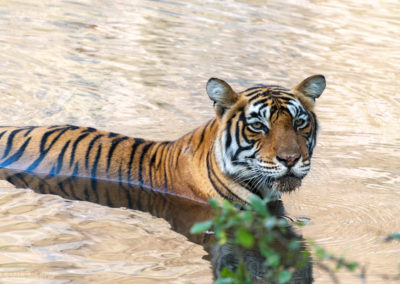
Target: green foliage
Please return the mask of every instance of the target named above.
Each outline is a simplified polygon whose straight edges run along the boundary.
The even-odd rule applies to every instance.
[[[208,230],[212,227],[213,223],[211,220],[208,220],[208,221],[196,223],[191,229],[190,232],[192,234],[197,234],[202,233]]]
[[[394,233],[392,234],[385,238],[387,239],[384,240],[389,241],[396,240],[400,240],[400,233]]]
[[[215,217],[211,220],[195,224],[191,229],[191,233],[196,234],[204,232],[210,229],[214,231],[216,239],[220,245],[231,244],[240,249],[245,250],[251,249],[256,251],[265,258],[263,265],[265,269],[267,278],[281,284],[289,282],[295,270],[305,268],[310,258],[310,253],[306,250],[304,245],[299,238],[293,238],[294,234],[290,235],[290,227],[286,219],[272,215],[268,210],[268,199],[263,200],[254,195],[250,197],[250,202],[243,211],[233,204],[225,200],[220,203],[215,198],[208,201],[215,212]],[[252,278],[247,266],[243,262],[239,262],[234,272],[227,268],[223,268],[219,277],[213,284],[238,283],[243,284],[252,283]],[[310,240],[309,244],[314,251],[315,256],[318,261],[326,260],[335,262],[337,269],[344,268],[354,271],[358,267],[357,263],[348,261],[341,257],[336,257]],[[304,226],[307,222],[293,222],[292,224],[299,226]],[[392,239],[400,239],[399,234],[393,234]]]
[[[359,266],[358,262],[348,261],[344,258],[344,256],[337,257],[332,254],[328,252],[323,248],[316,244],[312,241],[309,241],[309,245],[313,248],[315,252],[315,256],[317,261],[321,261],[326,260],[334,262],[336,265],[336,270],[338,270],[342,268],[345,268],[351,271],[352,271],[356,270]]]
[[[276,250],[276,243],[285,240],[284,234],[287,232],[288,222],[284,220],[271,215],[267,208],[268,199],[263,200],[256,196],[250,197],[250,204],[246,206],[245,210],[241,210],[230,202],[226,201],[219,202],[214,199],[210,199],[210,204],[215,212],[215,217],[211,220],[196,224],[192,228],[191,233],[198,233],[203,232],[212,228],[215,232],[215,236],[219,244],[222,245],[229,243],[243,249],[256,249],[265,259],[264,266],[267,273],[267,278],[282,283],[286,283],[291,280],[293,267],[304,267],[304,263],[309,259],[309,254],[301,254],[302,247],[298,240],[293,240],[283,243],[285,254]],[[252,283],[252,279],[247,267],[243,263],[239,263],[235,271],[231,271],[225,267],[221,272],[221,277],[214,283]],[[295,257],[293,255],[300,255],[301,259],[297,263],[293,261],[292,268],[283,262],[286,259]]]
[[[284,271],[279,272],[277,276],[278,283],[285,283],[289,282],[292,276],[291,272],[287,270],[282,270]]]
[[[236,271],[231,271],[227,268],[225,266],[221,272],[221,277],[214,282],[213,284],[235,284],[239,283],[244,284],[251,284],[252,282],[250,273],[245,268],[243,264],[239,264],[239,265]]]
[[[243,228],[238,228],[235,232],[235,236],[238,244],[244,247],[245,248],[252,248],[254,243],[254,238],[253,236],[247,229]]]

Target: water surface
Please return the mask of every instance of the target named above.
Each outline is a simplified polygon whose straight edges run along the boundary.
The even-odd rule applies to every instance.
[[[400,258],[399,243],[384,243],[385,236],[400,229],[400,134],[399,130],[400,112],[399,76],[400,64],[400,5],[398,1],[256,1],[130,1],[126,0],[78,1],[26,1],[2,0],[0,4],[0,125],[34,125],[65,124],[88,125],[106,130],[152,139],[174,139],[205,122],[214,115],[211,103],[205,93],[204,86],[209,77],[218,77],[226,80],[238,91],[257,83],[272,83],[291,87],[311,74],[324,74],[329,85],[317,104],[317,109],[322,127],[314,160],[314,166],[299,192],[283,197],[290,215],[310,218],[310,225],[301,229],[304,237],[313,239],[337,255],[344,255],[365,265],[367,283],[396,282],[382,278],[395,275]],[[0,193],[0,279],[14,283],[62,283],[92,280],[98,283],[155,283],[208,283],[212,280],[209,264],[201,258],[206,252],[169,229],[166,222],[137,211],[108,208],[84,202],[73,202],[50,196],[39,195],[4,184]],[[313,273],[317,283],[329,283],[330,277],[317,267]],[[339,276],[343,283],[362,283],[356,275],[342,272]]]

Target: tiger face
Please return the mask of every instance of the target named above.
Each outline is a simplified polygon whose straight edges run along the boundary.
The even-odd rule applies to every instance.
[[[313,110],[315,99],[321,95],[326,86],[325,79],[322,75],[316,75],[306,79],[297,86],[291,90],[278,86],[259,85],[239,93],[234,92],[226,82],[215,78],[210,79],[207,85],[208,96],[213,100],[219,123],[217,138],[214,145],[215,156],[223,173],[249,191],[262,197],[279,198],[282,192],[290,192],[301,185],[301,181],[310,170],[312,153],[316,143],[316,137],[318,126],[317,120]]]

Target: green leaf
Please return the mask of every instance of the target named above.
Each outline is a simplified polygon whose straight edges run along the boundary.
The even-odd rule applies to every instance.
[[[267,257],[267,261],[268,265],[272,266],[273,267],[278,267],[280,264],[280,258],[279,254],[278,254],[274,252],[273,253],[269,253],[271,254]]]
[[[212,227],[213,223],[213,221],[209,220],[208,221],[202,222],[197,223],[193,225],[190,231],[191,234],[197,234],[202,233],[206,231]]]
[[[240,212],[238,216],[241,222],[250,223],[253,221],[253,217],[254,217],[252,213],[247,211],[244,211]]]
[[[298,225],[296,226],[302,227],[310,224],[310,220],[298,220],[293,223],[293,224]]]
[[[228,229],[235,226],[240,226],[242,223],[237,216],[233,216],[229,218],[228,218],[226,222],[223,224],[221,224],[221,227],[225,229]]]
[[[301,255],[303,259],[307,259],[311,257],[311,255],[309,251],[305,250],[306,251],[302,251],[301,254]]]
[[[300,247],[300,245],[299,241],[295,240],[291,240],[293,241],[290,241],[289,246],[288,245],[289,250],[293,251],[297,251]]]
[[[280,227],[287,227],[288,225],[288,223],[286,219],[281,219],[283,218],[279,219],[278,224]]]
[[[278,283],[282,284],[287,283],[289,282],[292,276],[291,272],[288,270],[284,270],[280,272],[279,272],[277,276],[277,279]]]
[[[213,282],[213,284],[235,284],[238,282],[234,279],[229,277],[227,278],[220,278]]]
[[[348,270],[353,271],[356,269],[357,269],[358,265],[358,263],[356,262],[348,262],[350,263],[346,263],[345,266]]]
[[[252,234],[247,230],[244,228],[239,228],[235,233],[236,239],[239,244],[246,248],[252,248],[254,243],[254,238]]]
[[[326,258],[326,254],[325,250],[321,247],[316,245],[315,248],[315,253],[316,257],[318,260],[322,260]]]
[[[209,201],[209,203],[214,210],[217,211],[218,211],[219,207],[219,203],[217,199],[213,198],[212,197]]]
[[[392,234],[385,238],[387,239],[384,240],[388,241],[395,240],[400,240],[400,233],[394,233]]]
[[[222,245],[226,243],[227,243],[227,236],[225,231],[221,231],[218,235],[218,237],[216,233],[216,236],[219,240],[219,244]]]
[[[264,201],[259,197],[255,195],[251,195],[249,199],[251,203],[251,207],[257,212],[263,216],[268,216],[269,214],[266,207],[266,202]]]
[[[266,227],[268,230],[272,230],[275,227],[276,223],[276,217],[271,217],[267,218],[264,222],[265,229]]]
[[[225,200],[222,203],[221,208],[222,206],[222,215],[227,215],[232,214],[235,210],[235,208],[229,201]]]
[[[221,272],[220,276],[223,278],[235,278],[236,276],[236,274],[228,269],[227,267],[224,267]]]

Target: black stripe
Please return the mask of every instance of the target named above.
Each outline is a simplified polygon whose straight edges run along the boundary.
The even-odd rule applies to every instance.
[[[63,165],[64,153],[65,155],[66,150],[68,147],[71,141],[70,139],[64,146],[61,151],[57,159],[57,165],[50,173],[50,175],[57,175],[60,171]]]
[[[6,148],[1,159],[4,159],[9,153],[10,152],[13,145],[13,140],[15,136],[17,133],[22,131],[26,129],[22,128],[21,128],[19,129],[13,130],[8,137],[7,144],[6,143]]]
[[[32,126],[31,126],[27,128],[28,130],[24,135],[24,137],[28,136],[32,130],[33,130],[38,127]]]
[[[262,91],[263,88],[257,87],[253,89],[255,89],[256,90],[247,94],[244,95],[247,97],[249,97],[258,93],[261,91]],[[252,88],[245,90],[248,91],[252,89],[254,88]]]
[[[11,156],[6,160],[0,164],[0,167],[6,167],[11,164],[18,160],[23,154],[25,150],[25,149],[29,143],[31,139],[31,137],[29,137],[24,143],[18,150],[18,151]]]
[[[79,175],[79,165],[80,164],[76,163],[74,169],[73,174],[72,172],[72,177],[78,177]]]
[[[156,170],[157,169],[160,167],[161,163],[163,160],[164,153],[167,148],[166,145],[167,145],[171,142],[161,142],[164,146],[161,151],[162,151],[160,155],[160,158],[156,166]]]
[[[227,200],[234,201],[233,198],[237,199],[237,201],[240,201],[245,202],[247,201],[243,200],[230,190],[227,185],[224,184],[219,178],[214,171],[214,167],[210,164],[212,163],[210,153],[210,151],[207,155],[207,162],[208,176],[211,182],[218,193]],[[217,187],[216,183],[212,180],[212,176],[214,176],[217,182],[221,185],[222,185],[223,189],[230,194],[230,197],[227,196],[223,194],[221,190]]]
[[[253,104],[255,106],[257,106],[261,104],[263,105],[267,104],[267,102],[271,100],[271,97],[269,97],[261,99]]]
[[[227,200],[231,200],[228,196],[224,195],[219,189],[213,180],[211,174],[211,167],[209,159],[209,152],[207,155],[207,167],[208,177],[210,181],[217,193],[225,199]]]
[[[1,139],[3,135],[8,131],[6,130],[0,133],[0,139]]]
[[[97,129],[91,127],[87,127],[85,130],[85,132],[97,132]]]
[[[258,91],[262,89],[265,89],[267,86],[263,84],[257,84],[256,86],[252,87],[249,88],[244,91],[244,92],[248,92],[254,90],[258,90]],[[247,94],[246,95],[246,96],[251,95],[251,93]]]
[[[77,191],[75,190],[79,188],[80,189],[82,188],[80,187],[74,186],[74,179],[70,179],[69,182],[69,186],[72,198],[76,200],[81,200],[78,196],[75,191]]]
[[[128,185],[131,186],[131,175],[132,167],[134,156],[138,146],[144,143],[145,142],[143,139],[137,138],[134,141],[134,142],[131,149],[130,157],[128,165],[128,169],[127,176]]]
[[[127,208],[133,209],[132,205],[133,207],[132,201],[129,194],[128,193],[128,189],[123,186],[124,180],[123,182],[122,169],[122,159],[121,162],[119,166],[118,174],[119,180],[119,185],[122,191],[125,193],[127,202],[128,202]]]
[[[72,150],[71,153],[70,168],[71,168],[73,164],[75,159],[75,155],[76,149],[80,141],[81,141],[86,137],[90,134],[89,133],[85,133],[83,134],[82,134],[77,138],[73,144]]]
[[[151,142],[147,144],[142,148],[142,152],[139,161],[138,177],[139,185],[140,189],[143,189],[143,161],[146,154],[150,148],[153,144]]]
[[[144,182],[143,181],[143,161],[146,154],[153,145],[153,143],[151,142],[143,146],[141,155],[139,161],[138,178],[140,191],[139,189],[138,193],[138,197],[136,201],[136,206],[142,210],[143,212],[143,208],[142,204],[144,204],[144,200],[142,200],[142,194]],[[150,198],[149,195],[148,198]]]
[[[95,136],[90,142],[85,155],[85,165],[86,169],[89,169],[89,158],[90,152],[93,147],[95,142],[104,135],[100,134],[99,134]]]
[[[97,152],[94,163],[93,163],[91,171],[91,185],[95,198],[96,196],[96,201],[92,201],[97,203],[99,200],[99,199],[97,195],[97,175],[96,175],[98,164],[101,155],[102,147],[102,146],[103,145],[99,144]]]
[[[237,165],[248,166],[247,162],[232,161],[233,166],[234,165]],[[248,157],[249,158],[254,158],[255,156],[254,154]]]
[[[295,95],[291,93],[286,90],[283,89],[278,92],[281,94],[283,94],[289,96],[293,98],[295,98]]]
[[[245,202],[247,201],[243,200],[239,197],[233,192],[228,188],[228,186],[223,183],[215,173],[212,167],[211,169],[211,173],[215,178],[220,185],[231,195],[231,199],[230,197],[229,200],[234,201],[236,201],[232,198],[237,199],[235,200]],[[232,197],[233,195],[233,198]]]
[[[244,140],[247,144],[253,144],[254,142],[254,140],[250,140],[246,135],[245,130],[246,121],[245,117],[244,112],[242,112],[239,118],[240,121],[242,121],[241,135]],[[239,129],[235,130],[238,131],[239,131]]]
[[[251,145],[248,145],[250,146],[240,147],[239,145],[239,147],[236,151],[232,158],[232,160],[235,160],[233,161],[237,160],[239,154],[244,151],[252,149],[255,146]]]
[[[160,147],[164,144],[160,143],[154,151],[154,152],[151,158],[150,157],[149,168],[149,176],[150,186],[151,190],[153,188],[152,171],[152,167],[155,162],[157,154],[158,154]]]
[[[62,182],[59,182],[57,185],[60,190],[60,191],[64,194],[60,196],[64,197],[68,197],[69,195],[64,188],[64,186]]]
[[[187,144],[190,145],[192,140],[194,136],[196,131],[194,130],[191,134],[190,136]]]
[[[239,126],[241,119],[242,116],[245,117],[242,115],[243,113],[238,117],[240,118],[236,121],[235,134],[235,138],[239,148],[240,146],[241,148],[240,133],[240,128]]]
[[[86,201],[90,201],[89,196],[89,191],[87,186],[85,182],[84,191],[83,190],[84,194],[84,199],[82,200]]]
[[[210,125],[209,126],[210,129],[212,129],[217,121],[215,118],[214,120],[212,120]]]
[[[212,133],[212,130],[214,126],[217,121],[215,118],[208,127],[208,128]],[[199,159],[200,161],[203,160],[203,156],[207,153],[207,149],[206,151],[201,151],[200,154]],[[178,161],[176,161],[176,165],[177,165]],[[177,166],[175,166],[176,169]]]
[[[168,185],[167,170],[167,161],[168,151],[170,147],[170,145],[167,146],[169,147],[165,147],[167,152],[165,156],[164,163],[164,189],[166,190],[168,189]]]
[[[46,192],[45,187],[43,183],[39,183],[39,189],[38,187],[39,193],[45,194]]]
[[[260,92],[252,97],[250,99],[249,97],[248,103],[250,103],[257,99],[261,97],[267,97],[267,99],[270,94],[270,90],[267,90],[263,92]]]
[[[74,186],[73,183],[75,179],[74,177],[69,177],[63,182],[65,185],[66,187],[68,184],[70,191],[69,197],[70,195],[71,197],[71,199],[77,200],[81,200],[80,199],[75,193],[75,190],[79,187]],[[63,186],[64,188],[64,185]]]
[[[117,201],[117,205],[114,205],[112,201],[111,195],[109,194],[111,194],[111,190],[107,189],[105,189],[106,201],[106,205],[109,207],[119,207],[123,206],[121,205],[118,206],[118,202]]]
[[[42,161],[44,159],[48,152],[63,133],[70,129],[68,128],[58,128],[60,129],[56,129],[49,131],[42,135],[42,138],[40,144],[40,155],[31,165],[27,167],[26,172],[30,172],[34,170]],[[45,145],[50,135],[60,130],[62,131],[53,139],[53,140],[47,149],[45,149]]]
[[[112,141],[112,144],[108,152],[107,159],[107,165],[106,172],[108,172],[110,167],[112,155],[119,143],[123,141],[128,139],[128,137],[120,137],[122,138],[118,138]]]
[[[22,182],[23,184],[23,186],[21,187],[25,188],[29,188],[29,183],[25,181],[24,177],[25,177],[27,176],[21,173],[17,173],[13,176],[18,179],[19,179],[19,183],[20,183]],[[19,185],[20,187],[21,185],[19,184]]]
[[[195,153],[197,152],[197,151],[200,147],[204,139],[205,133],[208,128],[208,127],[212,120],[208,121],[206,125],[204,127],[201,133],[200,140],[196,148]]]
[[[174,153],[177,152],[176,158],[175,159],[174,168],[177,169],[179,161],[179,158],[182,152],[182,147],[180,147],[176,144],[175,143],[174,152]],[[201,160],[201,157],[200,158]]]
[[[43,136],[42,141],[41,139],[40,150],[42,152],[48,152],[50,149],[57,141],[66,131],[70,130],[70,127],[63,127],[61,128],[46,132]],[[60,132],[52,141],[47,149],[45,149],[45,143],[46,143],[49,136],[57,131],[61,131]]]
[[[225,131],[227,135],[225,143],[225,149],[227,150],[230,146],[232,142],[231,132],[230,134],[231,128],[230,130],[232,122],[230,119],[227,123],[226,130],[227,131]]]

